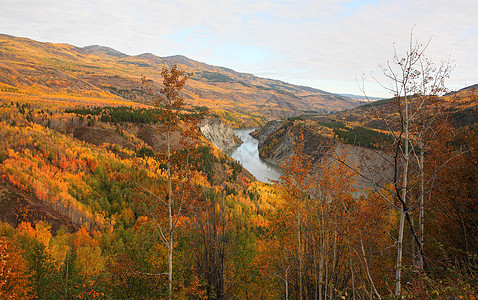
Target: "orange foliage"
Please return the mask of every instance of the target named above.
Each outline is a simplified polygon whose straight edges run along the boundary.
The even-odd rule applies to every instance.
[[[34,227],[28,222],[21,222],[21,223],[18,228],[19,233],[30,237],[33,238],[42,244],[48,249],[49,249],[50,241],[52,237],[51,230],[51,226],[41,221],[37,223],[36,223]]]
[[[29,275],[27,273],[27,269],[21,251],[15,242],[4,236],[0,236],[0,299],[30,299]]]

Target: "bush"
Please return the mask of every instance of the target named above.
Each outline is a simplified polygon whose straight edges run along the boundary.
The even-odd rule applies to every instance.
[[[155,157],[154,152],[152,148],[145,146],[143,146],[143,147],[136,151],[136,156],[139,157],[145,158],[146,157]]]

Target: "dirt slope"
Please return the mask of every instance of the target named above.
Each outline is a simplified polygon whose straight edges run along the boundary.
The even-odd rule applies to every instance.
[[[73,231],[78,228],[65,216],[41,203],[39,200],[23,192],[12,185],[11,184],[0,179],[0,221],[10,224],[15,227],[19,225],[23,221],[27,221],[33,223],[40,221],[44,221],[50,224],[54,233],[62,227],[66,227],[69,231]]]

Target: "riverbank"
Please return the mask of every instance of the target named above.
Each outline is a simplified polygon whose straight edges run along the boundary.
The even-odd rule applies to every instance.
[[[257,128],[249,128],[247,129],[235,129],[233,130],[236,136],[240,138],[243,142],[240,146],[231,149],[226,152],[229,156],[238,161],[258,180],[262,182],[269,183],[280,178],[280,169],[276,166],[262,160],[259,156],[259,152],[258,148],[259,140],[249,135]]]

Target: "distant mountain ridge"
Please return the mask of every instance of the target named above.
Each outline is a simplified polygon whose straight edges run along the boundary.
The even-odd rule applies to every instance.
[[[112,48],[98,45],[89,45],[91,46],[87,46],[80,49],[82,49],[88,53],[95,54],[103,53],[107,55],[119,57],[124,57],[129,56],[125,54]]]
[[[131,56],[105,46],[94,45],[81,48],[66,44],[43,43],[25,38],[21,38],[0,34],[0,85],[30,93],[49,93],[86,94],[101,97],[119,97],[130,100],[139,101],[143,99],[145,94],[144,88],[141,84],[141,77],[144,76],[151,81],[153,91],[158,91],[162,81],[160,73],[162,67],[176,65],[193,74],[184,89],[184,95],[190,105],[203,106],[222,111],[226,119],[239,115],[245,122],[252,117],[262,121],[300,115],[306,113],[330,113],[359,106],[359,102],[351,98],[308,87],[290,84],[282,81],[258,77],[251,74],[237,72],[228,68],[215,66],[193,60],[181,55],[159,57],[149,53]]]
[[[341,95],[345,97],[346,97],[359,100],[361,101],[365,101],[372,100],[372,101],[381,100],[385,98],[383,97],[373,97],[364,95],[346,94],[339,94]]]

